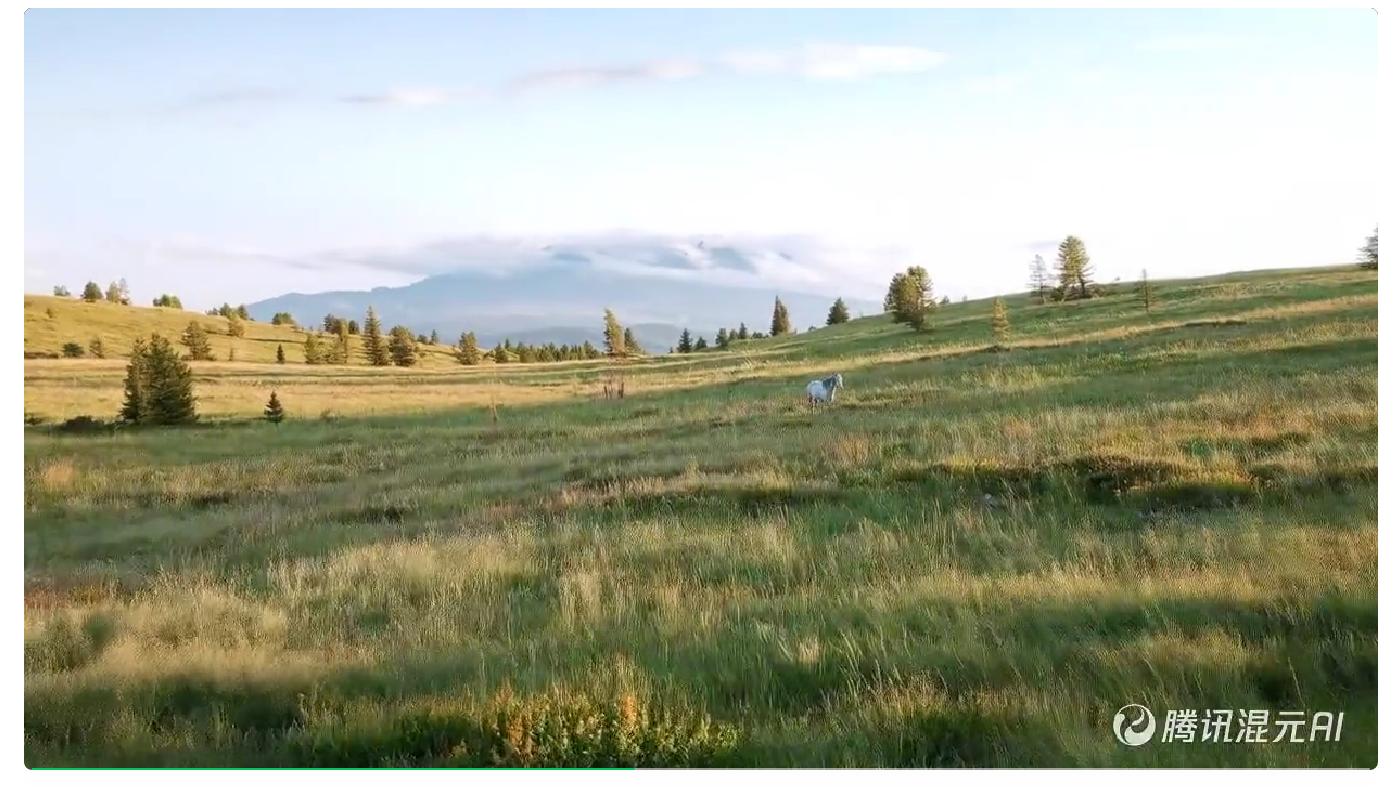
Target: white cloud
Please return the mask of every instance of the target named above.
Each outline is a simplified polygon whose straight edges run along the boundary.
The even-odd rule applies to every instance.
[[[414,108],[434,106],[480,97],[482,92],[472,89],[449,90],[435,87],[402,87],[378,93],[355,94],[341,97],[341,101],[348,103],[378,105],[395,107]]]
[[[581,67],[536,71],[525,74],[511,81],[508,89],[515,91],[525,91],[541,89],[564,89],[587,88],[622,82],[657,81],[671,81],[691,78],[702,75],[706,69],[702,63],[690,60],[676,59],[621,66],[597,67]]]

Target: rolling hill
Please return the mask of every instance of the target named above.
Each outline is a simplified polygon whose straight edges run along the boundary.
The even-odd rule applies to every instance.
[[[879,316],[717,351],[609,362],[428,369],[202,364],[195,385],[207,422],[190,428],[71,431],[50,420],[24,430],[24,747],[27,766],[954,766],[1373,767],[1378,755],[1378,273],[1338,267],[1161,281],[1150,313],[1122,286],[1090,301],[1037,305],[1024,295],[1006,296],[1012,335],[995,349],[988,299],[936,308],[923,334]],[[1345,712],[1342,738],[1301,744],[1120,744],[1111,732],[1112,713],[1129,702],[1166,710],[1226,707]],[[43,414],[114,412],[119,361],[26,361],[25,410]],[[838,370],[848,385],[834,404],[812,409],[801,398],[805,380]],[[282,393],[289,418],[275,426],[259,419],[270,388]],[[625,377],[625,399],[602,399],[602,382]]]

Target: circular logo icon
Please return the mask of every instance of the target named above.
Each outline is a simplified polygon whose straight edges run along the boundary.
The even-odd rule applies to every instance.
[[[1154,715],[1147,707],[1137,704],[1129,704],[1120,708],[1113,718],[1112,728],[1115,736],[1120,743],[1133,747],[1143,745],[1151,740],[1156,730],[1156,721]]]

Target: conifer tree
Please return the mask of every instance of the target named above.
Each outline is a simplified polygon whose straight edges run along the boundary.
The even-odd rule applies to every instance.
[[[237,307],[235,311],[235,316],[239,319],[245,321],[251,321],[252,319],[248,310],[245,304],[242,304]]]
[[[626,356],[634,356],[643,355],[644,351],[635,338],[630,328],[628,327],[623,330],[623,339]]]
[[[393,327],[390,331],[388,346],[388,351],[394,365],[405,367],[413,365],[417,362],[417,343],[407,327],[399,325]]]
[[[1010,333],[1010,326],[1007,308],[1002,298],[996,298],[993,303],[991,323],[996,348],[1003,348],[1009,339]]]
[[[148,380],[146,360],[149,348],[143,339],[137,338],[130,354],[124,382],[124,395],[122,408],[118,419],[128,423],[139,423],[148,406]]]
[[[95,282],[90,281],[84,286],[83,296],[83,300],[90,302],[96,302],[103,299],[103,292],[100,286]]]
[[[188,348],[190,360],[203,361],[214,360],[213,352],[205,331],[202,325],[197,321],[191,321],[183,333],[180,342]]]
[[[626,356],[627,346],[625,338],[625,330],[622,326],[612,310],[608,308],[604,312],[604,327],[603,336],[606,355],[615,358]]]
[[[279,400],[276,392],[272,391],[268,401],[264,409],[264,418],[274,424],[278,424],[284,419],[284,412],[282,404]]]
[[[281,364],[285,364],[285,354],[283,344],[278,343],[276,351],[276,363]]]
[[[1029,283],[1031,292],[1039,304],[1045,304],[1051,289],[1051,279],[1047,265],[1041,255],[1036,255],[1031,265]]]
[[[55,285],[53,288],[53,295],[56,297],[62,297],[64,298],[71,297],[71,294],[67,287],[63,285]]]
[[[916,330],[922,330],[930,304],[930,278],[924,268],[913,266],[905,272],[894,276],[893,281],[895,288],[890,294],[892,298],[894,322],[910,325]]]
[[[235,314],[228,318],[228,336],[237,338],[244,336],[245,332],[244,320]]]
[[[128,363],[121,418],[130,423],[168,425],[192,422],[196,417],[191,370],[166,339],[153,334],[148,344],[137,339]]]
[[[490,355],[496,364],[504,364],[509,362],[509,353],[507,347],[498,343]]]
[[[750,336],[748,329],[743,321],[739,326],[737,333],[737,338],[741,340],[747,340]]]
[[[1090,297],[1091,271],[1090,259],[1081,239],[1070,234],[1059,246],[1057,265],[1059,277],[1059,285],[1065,299]]]
[[[391,361],[388,349],[383,340],[380,322],[371,306],[367,311],[362,342],[365,356],[369,364],[375,366],[387,366]]]
[[[708,345],[705,337],[699,335],[693,347],[693,352],[701,351],[707,349]]]
[[[776,297],[774,305],[771,323],[771,336],[779,336],[791,333],[791,325],[788,310],[782,302],[779,297]]]
[[[834,325],[849,322],[850,316],[847,306],[841,297],[836,299],[830,308],[827,318],[826,325]]]
[[[463,332],[458,340],[455,351],[457,362],[463,365],[478,365],[482,359],[475,334],[471,332]]]
[[[360,331],[359,326],[356,320],[350,319],[348,322],[348,331],[350,335],[359,335]]]
[[[689,331],[686,327],[682,332],[676,349],[678,353],[690,353],[693,349],[693,341]]]
[[[726,328],[719,328],[715,338],[715,343],[718,348],[727,348],[729,341],[729,335]]]
[[[303,351],[305,363],[311,365],[318,365],[324,363],[324,351],[318,336],[314,333],[307,333]]]
[[[433,329],[429,337],[428,336],[427,344],[434,346],[439,343],[439,336],[437,330]]]

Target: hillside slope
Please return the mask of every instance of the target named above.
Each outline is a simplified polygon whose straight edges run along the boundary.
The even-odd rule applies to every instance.
[[[24,346],[26,357],[58,357],[65,342],[76,342],[86,350],[92,339],[101,339],[107,359],[127,357],[135,338],[147,338],[154,332],[176,342],[190,322],[197,322],[205,328],[216,360],[202,363],[225,363],[231,348],[234,361],[249,363],[275,363],[277,345],[281,346],[288,364],[303,364],[306,333],[303,329],[257,321],[244,321],[244,335],[236,338],[228,335],[229,322],[226,318],[177,309],[121,305],[103,301],[87,302],[80,299],[26,294]],[[433,367],[456,365],[448,346],[424,346],[422,364]],[[354,365],[362,365],[362,347],[357,336],[350,339]]]
[[[1349,268],[1249,273],[1159,284],[1159,307],[1147,314],[1124,287],[1091,302],[1039,305],[1011,296],[1008,351],[991,351],[988,300],[940,307],[920,335],[881,316],[719,351],[634,361],[419,371],[207,364],[195,392],[223,417],[201,427],[72,434],[48,425],[25,429],[25,758],[28,765],[372,766],[377,765],[1374,766],[1377,754],[1377,273]],[[1340,741],[1122,746],[1111,733],[1112,713],[1128,702],[1155,710],[1230,708],[1345,712]],[[120,379],[90,375],[98,363],[27,362],[26,409],[42,393],[81,409],[119,390]],[[833,405],[812,409],[801,399],[805,380],[838,371],[848,386]],[[284,392],[289,418],[278,427],[256,420],[270,385]],[[601,382],[625,376],[626,399],[601,399]]]

